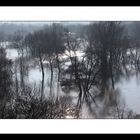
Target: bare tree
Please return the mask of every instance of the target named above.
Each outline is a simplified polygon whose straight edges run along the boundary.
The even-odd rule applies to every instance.
[[[124,29],[124,26],[121,25],[121,22],[100,22],[92,24],[89,27],[89,33],[90,43],[92,44],[93,48],[96,52],[96,54],[99,60],[101,70],[100,73],[102,89],[102,93],[104,93],[106,87],[107,89],[110,82],[111,81],[112,88],[114,89],[114,73],[117,69],[118,66],[119,68],[122,61],[122,55],[126,54],[127,50],[126,46],[128,45],[127,35]]]
[[[35,32],[32,34],[28,34],[30,35],[26,36],[25,40],[26,44],[28,47],[32,56],[34,57],[38,57],[39,58],[40,66],[42,74],[41,94],[41,100],[43,100],[44,96],[44,79],[45,75],[43,62],[44,58],[45,51],[44,50],[44,45],[42,41],[42,37],[43,37],[42,31],[39,31]]]
[[[48,26],[42,31],[43,35],[42,37],[42,41],[44,48],[45,54],[45,58],[49,63],[51,73],[50,90],[50,96],[52,93],[52,88],[53,76],[53,72],[54,74],[53,70],[55,66],[55,62],[56,62],[58,70],[58,82],[60,81],[61,67],[61,63],[60,58],[61,54],[63,54],[65,49],[63,41],[63,35],[64,30],[62,26],[58,24],[53,24],[49,26]]]
[[[78,101],[77,105],[78,105],[80,108],[82,104],[85,100],[89,105],[91,103],[91,99],[95,104],[94,96],[94,92],[92,95],[90,92],[91,88],[95,85],[96,81],[97,75],[99,71],[98,66],[97,68],[98,62],[95,54],[92,50],[92,52],[81,55],[79,59],[77,53],[79,49],[80,51],[82,46],[83,48],[83,44],[85,49],[84,52],[87,48],[89,51],[90,46],[91,47],[87,42],[87,41],[80,39],[74,35],[69,32],[68,32],[65,37],[66,54],[68,57],[71,63],[71,65],[69,66],[71,77],[74,75],[74,82],[76,86],[77,86],[79,90]],[[69,79],[72,80],[72,78]]]
[[[24,31],[22,30],[17,30],[19,31],[15,32],[14,37],[13,35],[12,46],[17,49],[19,58],[18,62],[19,62],[20,80],[20,88],[24,90],[25,83],[24,78],[25,80],[25,75],[27,75],[28,71],[27,72],[26,60],[25,56],[26,56],[25,50],[24,37],[25,39]]]

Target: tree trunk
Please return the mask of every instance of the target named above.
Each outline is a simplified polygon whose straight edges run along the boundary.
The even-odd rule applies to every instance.
[[[23,62],[22,58],[20,56],[20,86],[23,90],[24,88],[24,78],[23,65],[24,65]]]
[[[40,63],[42,75],[42,79],[41,90],[41,100],[43,100],[44,96],[44,75],[45,77],[44,70],[44,66],[43,65],[41,56],[39,57],[40,59]]]
[[[78,87],[79,91],[78,103],[77,104],[79,108],[81,108],[82,102],[82,95],[83,91],[82,93],[81,81],[78,74],[78,67],[77,62],[77,58],[75,55],[74,64],[74,68],[75,78],[75,82]]]
[[[113,90],[114,88],[114,81],[113,74],[113,70],[112,57],[112,52],[111,50],[110,55],[109,66],[111,79],[112,85]]]
[[[50,67],[51,73],[50,88],[50,96],[52,96],[52,88],[53,76],[53,65],[51,61],[51,58],[49,58]]]
[[[19,87],[18,84],[17,71],[17,67],[15,65],[15,87],[16,85],[15,89],[17,97],[17,99],[19,95],[18,90]]]
[[[60,80],[60,76],[61,72],[60,63],[58,55],[57,54],[57,59],[55,60],[57,60],[58,72],[58,83]]]

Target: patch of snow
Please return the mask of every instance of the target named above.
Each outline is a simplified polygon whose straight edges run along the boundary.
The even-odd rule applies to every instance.
[[[16,49],[6,49],[7,57],[8,58],[13,60],[14,61],[17,57],[18,59],[18,53]]]

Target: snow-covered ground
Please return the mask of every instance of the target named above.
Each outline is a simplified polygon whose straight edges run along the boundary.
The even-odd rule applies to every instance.
[[[13,60],[14,61],[17,57],[18,59],[18,53],[16,49],[6,49],[7,56],[8,58]]]

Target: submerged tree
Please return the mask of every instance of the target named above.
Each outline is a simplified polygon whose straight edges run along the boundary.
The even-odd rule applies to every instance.
[[[125,57],[127,53],[128,44],[128,40],[127,33],[125,30],[124,26],[119,22],[96,22],[98,23],[91,24],[87,27],[87,31],[85,35],[84,34],[83,39],[79,39],[79,38],[75,36],[73,37],[68,33],[65,37],[65,44],[67,52],[67,56],[69,57],[71,64],[72,65],[68,68],[71,68],[71,74],[75,74],[74,75],[75,82],[79,90],[79,97],[78,104],[81,104],[82,101],[90,102],[90,99],[95,102],[94,98],[95,96],[93,90],[91,94],[91,89],[95,86],[99,87],[100,85],[101,87],[101,92],[103,96],[105,92],[105,91],[109,89],[110,87],[114,89],[115,85],[115,81],[120,74],[121,74],[123,65],[125,61]],[[76,52],[82,48],[84,48],[83,51],[84,51],[84,55],[80,56],[80,59],[78,59]]]
[[[60,79],[61,68],[60,65],[60,55],[64,52],[65,48],[63,42],[63,31],[64,31],[62,26],[58,24],[53,24],[49,26],[47,26],[42,30],[40,30],[28,35],[25,40],[26,43],[29,48],[32,55],[32,56],[40,58],[39,59],[40,65],[42,73],[42,84],[41,93],[43,97],[44,87],[44,66],[43,61],[45,60],[49,62],[49,65],[51,73],[50,90],[50,94],[52,94],[52,87],[53,75],[53,71],[55,63],[56,62],[58,70],[58,82]]]
[[[58,70],[58,82],[60,81],[61,67],[60,63],[61,65],[60,58],[62,54],[63,54],[65,50],[64,41],[63,39],[65,30],[63,26],[59,24],[51,24],[53,25],[49,27],[48,31],[47,31],[49,36],[50,36],[49,40],[50,42],[47,47],[46,49],[46,53],[49,57],[49,55],[54,55]]]
[[[59,24],[53,24],[49,26],[47,26],[44,30],[44,37],[42,41],[43,41],[44,46],[45,50],[45,54],[46,58],[45,58],[49,63],[50,68],[51,72],[50,89],[50,95],[52,94],[52,90],[53,74],[53,69],[56,67],[58,68],[58,82],[60,81],[61,69],[61,63],[60,56],[64,53],[65,49],[64,43],[63,41],[64,31],[65,31],[63,26]],[[55,65],[56,63],[56,66]]]
[[[79,91],[78,96],[78,104],[77,102],[78,107],[82,107],[81,106],[84,101],[89,104],[92,102],[96,103],[95,102],[94,97],[94,93],[91,93],[91,88],[96,84],[95,80],[96,82],[97,75],[99,71],[98,66],[97,68],[98,64],[97,58],[94,52],[91,52],[90,55],[86,53],[85,55],[84,51],[88,48],[89,48],[89,44],[85,39],[81,39],[74,34],[69,32],[65,35],[66,57],[67,56],[71,63],[66,71],[67,74],[70,73],[70,77],[69,81],[73,83],[77,86]],[[79,55],[81,56],[78,56]]]
[[[43,100],[44,96],[44,79],[45,75],[43,62],[44,58],[45,50],[44,45],[42,41],[43,36],[44,38],[42,31],[37,31],[32,34],[27,35],[25,39],[25,43],[26,45],[29,49],[30,53],[32,56],[32,57],[36,58],[35,57],[39,58],[40,66],[42,74],[41,94],[41,100]]]
[[[113,22],[100,22],[92,24],[89,26],[88,35],[90,41],[89,41],[91,45],[89,46],[92,46],[91,49],[95,51],[98,58],[96,59],[99,59],[100,69],[100,77],[101,81],[102,93],[106,92],[105,91],[105,88],[107,88],[111,81],[112,88],[114,89],[114,79],[116,71],[117,69],[118,71],[120,67],[121,69],[121,65],[124,60],[124,57],[127,51],[128,42],[127,35],[124,29],[124,26],[120,24],[122,23],[120,22],[115,22],[111,21]],[[87,50],[88,53],[92,52]]]
[[[26,50],[24,41],[25,35],[25,34],[23,30],[19,30],[16,32],[15,33],[12,38],[12,47],[16,48],[18,52],[18,54],[19,60],[18,58],[17,63],[19,63],[19,67],[20,79],[20,87],[23,91],[24,90],[25,84],[25,77],[28,73],[27,61],[26,57],[27,59],[27,56],[25,50],[25,48]]]

